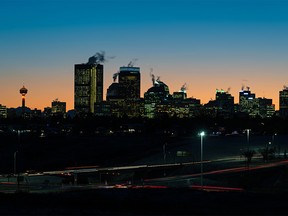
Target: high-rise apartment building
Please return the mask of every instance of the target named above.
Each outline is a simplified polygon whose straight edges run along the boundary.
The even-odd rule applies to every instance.
[[[287,118],[288,116],[288,87],[284,86],[283,90],[281,91],[279,91],[279,113],[280,117],[285,118]]]
[[[103,101],[103,65],[94,63],[89,63],[85,64],[75,64],[74,71],[74,107],[77,112],[84,113],[94,113],[94,103],[98,103]]]

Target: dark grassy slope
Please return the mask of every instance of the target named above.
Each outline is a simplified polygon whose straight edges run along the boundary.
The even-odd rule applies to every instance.
[[[5,215],[78,215],[174,215],[267,215],[287,215],[288,211],[286,206],[287,200],[287,194],[270,194],[266,193],[260,194],[251,193],[219,192],[205,192],[183,189],[99,189],[97,190],[77,191],[65,193],[45,194],[12,194],[0,195],[0,214]]]

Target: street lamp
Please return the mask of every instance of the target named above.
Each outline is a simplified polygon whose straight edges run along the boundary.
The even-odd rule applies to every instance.
[[[275,136],[277,136],[277,133],[274,133],[272,136],[272,143],[276,148]],[[280,146],[278,141],[278,157],[280,157]]]
[[[16,176],[17,170],[17,156],[19,148],[20,144],[20,139],[21,131],[19,130],[17,130],[18,144],[18,149],[17,147],[18,151],[17,149],[14,153],[14,173]]]
[[[17,170],[17,155],[18,151],[15,151],[14,154],[14,173],[16,176]]]
[[[200,135],[200,139],[201,143],[200,142],[201,146],[201,164],[200,162],[201,168],[201,189],[203,189],[203,137],[205,136],[205,132],[203,131],[198,135]]]
[[[166,145],[168,144],[164,143],[163,146],[163,156],[164,164],[166,164]],[[164,171],[163,175],[166,176],[166,173],[165,168],[164,166]]]
[[[163,156],[164,164],[166,164],[166,143],[164,143],[163,146]]]
[[[251,129],[246,129],[247,133],[247,149],[249,152],[250,140],[250,133]]]

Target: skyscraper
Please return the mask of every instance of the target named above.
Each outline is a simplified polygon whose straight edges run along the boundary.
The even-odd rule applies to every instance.
[[[275,112],[275,106],[272,101],[272,99],[262,98],[259,97],[258,99],[259,103],[259,115],[263,118],[269,118],[273,116]]]
[[[51,103],[52,107],[52,115],[56,115],[63,116],[66,112],[66,102],[62,102],[57,99],[56,99]]]
[[[259,115],[259,101],[256,97],[255,93],[251,93],[250,89],[248,86],[246,91],[242,87],[242,89],[239,93],[239,104],[240,112],[248,114],[250,116],[254,117],[258,115]]]
[[[120,67],[119,76],[119,97],[126,100],[131,100],[140,99],[140,68],[127,65],[129,66],[125,67]]]
[[[0,119],[3,118],[7,118],[7,107],[3,105],[0,104]]]
[[[164,103],[168,101],[167,100],[171,99],[171,95],[169,93],[169,89],[167,85],[163,82],[159,80],[159,78],[155,81],[154,79],[153,82],[153,87],[149,88],[147,92],[144,93],[144,97],[145,105],[144,103],[145,109],[145,116],[149,118],[152,118],[156,117],[158,111],[157,107],[159,108],[160,112],[164,112],[165,108],[169,106],[164,106],[168,103]]]
[[[89,61],[87,64],[75,64],[74,71],[74,107],[77,112],[86,113],[94,113],[94,105],[96,102],[98,103],[103,101],[103,65],[95,63]]]
[[[227,92],[221,89],[222,90],[218,90],[217,88],[216,93],[216,97],[215,102],[218,109],[218,115],[226,118],[230,118],[233,116],[234,112],[234,98],[227,90]]]
[[[279,91],[279,113],[280,117],[285,118],[287,118],[288,116],[288,87],[284,86],[283,90],[281,91]]]

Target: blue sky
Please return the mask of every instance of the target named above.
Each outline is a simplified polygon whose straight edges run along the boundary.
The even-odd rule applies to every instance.
[[[20,106],[21,99],[18,91],[24,82],[28,90],[27,105],[33,108],[41,108],[51,105],[51,101],[56,98],[67,102],[68,108],[73,108],[73,68],[74,64],[86,62],[89,57],[102,50],[106,52],[107,56],[116,56],[105,63],[105,85],[104,96],[108,87],[112,82],[112,76],[121,66],[126,65],[133,59],[137,57],[136,66],[141,67],[142,83],[141,95],[151,86],[149,74],[152,67],[155,75],[160,77],[170,88],[171,92],[179,90],[184,83],[188,83],[188,96],[193,96],[200,99],[202,103],[206,103],[210,98],[214,98],[216,88],[231,89],[231,93],[238,102],[238,92],[242,85],[250,86],[256,96],[272,98],[278,107],[278,93],[287,82],[288,14],[288,1],[279,0],[142,0],[8,0],[0,0],[0,91],[8,93],[0,97],[0,103],[10,107]]]

